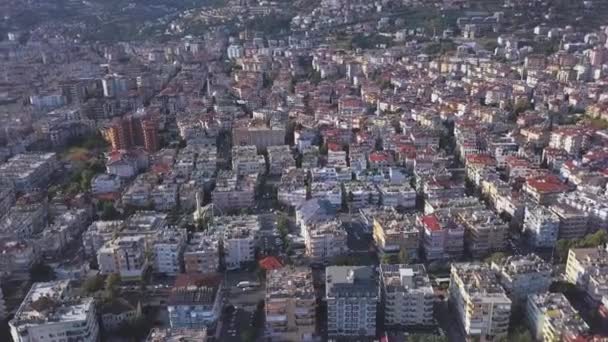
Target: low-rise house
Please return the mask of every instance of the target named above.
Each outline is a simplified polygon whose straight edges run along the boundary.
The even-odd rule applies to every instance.
[[[172,329],[186,328],[189,329],[203,329],[214,327],[220,317],[222,305],[222,281],[216,277],[207,277],[200,275],[195,275],[181,274],[176,280],[167,303],[167,310],[169,314],[169,321]]]

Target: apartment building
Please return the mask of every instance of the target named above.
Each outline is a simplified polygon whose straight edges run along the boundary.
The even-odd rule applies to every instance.
[[[560,195],[569,191],[570,187],[562,182],[557,176],[551,174],[547,175],[528,178],[523,187],[523,191],[527,194],[537,203],[543,205],[550,205],[556,202]]]
[[[589,219],[588,214],[564,203],[555,203],[549,208],[555,213],[559,219],[559,228],[558,239],[576,239],[584,237],[588,230],[588,223]]]
[[[416,204],[416,192],[407,181],[401,184],[397,184],[383,183],[376,185],[380,196],[380,201],[381,205],[385,206],[400,207],[407,209],[411,209],[415,208]]]
[[[174,230],[165,230],[157,235],[151,245],[152,255],[151,265],[155,273],[161,274],[169,276],[174,276],[181,272],[181,263],[183,252],[185,246],[186,232]]]
[[[344,253],[348,250],[347,245],[347,233],[342,226],[341,221],[337,220],[328,221],[307,225],[303,236],[306,248],[306,255],[310,258],[312,262],[321,263],[328,263],[334,258]]]
[[[465,248],[473,257],[478,258],[485,256],[493,252],[505,250],[506,246],[508,230],[508,225],[503,221],[492,211],[484,209],[485,210],[463,210],[456,214],[458,221],[464,226],[465,230],[464,240]]]
[[[259,151],[270,146],[284,145],[286,134],[285,124],[276,120],[272,120],[268,123],[258,120],[254,121],[247,119],[248,120],[236,121],[232,129],[232,140],[233,146],[254,145]]]
[[[539,341],[556,341],[571,342],[578,341],[584,336],[589,334],[589,327],[573,307],[562,293],[541,293],[530,295],[526,307],[525,313],[527,322],[534,338]]]
[[[464,226],[448,215],[438,213],[417,217],[417,224],[421,230],[421,235],[422,250],[427,261],[441,260],[446,259],[458,259],[464,254],[464,241],[465,231]]]
[[[4,318],[5,320],[7,315],[6,308],[6,304],[4,298],[3,292],[0,287],[0,319],[4,320]]]
[[[381,290],[384,303],[385,323],[388,326],[429,326],[435,323],[433,316],[433,308],[435,295],[425,268],[423,264],[380,264],[380,270]]]
[[[580,289],[586,291],[589,297],[596,300],[601,296],[603,291],[599,291],[603,281],[600,275],[608,273],[608,251],[601,246],[596,248],[586,248],[570,249],[564,275],[565,280],[575,285]],[[608,287],[605,293],[608,294]]]
[[[211,236],[208,236],[203,233],[194,233],[184,250],[183,254],[185,271],[187,273],[200,273],[204,274],[217,272],[219,265],[219,250],[218,241]]]
[[[175,329],[169,328],[153,328],[148,336],[144,342],[179,342],[188,341],[207,342],[207,329],[201,329],[177,328]]]
[[[0,242],[0,276],[5,277],[9,276],[14,279],[28,280],[30,276],[29,272],[32,265],[36,263],[40,258],[39,244],[32,240],[4,240]]]
[[[179,186],[177,183],[163,183],[155,186],[151,191],[150,196],[151,202],[156,210],[161,211],[168,211],[172,210],[176,208],[178,204],[178,200]]]
[[[290,168],[282,171],[281,181],[278,186],[277,194],[277,198],[279,202],[287,206],[294,207],[294,208],[306,201],[307,191],[306,183],[308,176],[306,171],[302,169]]]
[[[377,189],[372,184],[365,182],[351,181],[343,184],[344,188],[344,193],[343,197],[345,198],[348,205],[352,210],[358,210],[370,206],[377,206],[379,202],[379,194]]]
[[[449,292],[449,305],[454,309],[461,328],[467,338],[476,339],[480,341],[499,341],[507,336],[512,303],[499,283],[494,272],[486,264],[468,263],[452,263]]]
[[[542,248],[548,248],[554,246],[558,238],[560,218],[555,213],[545,206],[537,205],[529,205],[525,207],[523,231],[530,235],[530,240],[534,246]]]
[[[327,144],[328,149],[327,160],[327,165],[332,167],[345,168],[347,167],[347,153],[340,144],[332,143]]]
[[[228,270],[232,270],[240,268],[243,263],[255,261],[255,248],[257,244],[260,227],[259,217],[255,215],[239,215],[237,216],[224,216],[216,217],[210,229],[211,234],[219,240],[223,249],[224,262],[225,266]]]
[[[268,158],[268,170],[270,175],[276,175],[274,176],[282,175],[283,171],[290,168],[295,168],[296,165],[289,146],[287,145],[281,145],[279,146],[270,146],[267,148]]]
[[[376,335],[376,313],[380,295],[377,276],[373,267],[365,266],[331,266],[326,268],[325,297],[327,304],[327,314],[328,334],[330,338],[341,337],[354,337],[359,338],[367,336],[372,337]]]
[[[48,208],[46,204],[42,203],[33,203],[35,204],[17,205],[11,207],[7,214],[2,217],[0,221],[0,238],[4,238],[13,239],[13,238],[22,239],[30,238],[44,229],[47,224],[48,218]]]
[[[302,267],[285,267],[273,270],[267,272],[266,281],[265,309],[266,315],[266,328],[271,340],[276,341],[289,341],[293,342],[306,341],[314,341],[316,336],[315,322],[316,316],[316,301],[315,290],[313,286],[312,272],[310,268]]]
[[[553,280],[553,269],[551,265],[547,263],[535,254],[529,254],[527,255],[521,255],[511,256],[499,263],[492,263],[492,268],[496,273],[501,284],[513,302],[525,302],[528,295],[547,292]]]
[[[256,175],[265,173],[266,169],[266,163],[263,155],[258,155],[256,147],[251,145],[247,145],[245,146],[233,146],[232,151],[232,169],[237,176]]]
[[[373,237],[378,250],[383,254],[391,254],[399,253],[403,250],[407,253],[408,257],[414,260],[418,259],[418,255],[421,239],[420,232],[416,222],[416,217],[412,215],[406,215],[397,213],[393,208],[383,210],[373,210],[370,214],[365,213],[364,216],[370,216],[372,220],[371,224],[373,229]]]
[[[112,193],[120,191],[122,184],[122,179],[116,175],[108,174],[97,174],[91,181],[91,193],[95,195],[102,194]]]
[[[180,275],[176,280],[167,303],[167,308],[171,329],[204,329],[215,326],[220,316],[222,307],[222,284],[221,279],[199,275]]]
[[[313,182],[310,186],[310,195],[311,199],[327,200],[330,203],[337,208],[341,207],[342,201],[342,188],[340,184],[336,182]]]
[[[142,277],[148,265],[148,261],[145,254],[146,249],[145,242],[145,237],[142,235],[137,235],[133,236],[120,236],[114,240],[109,241],[100,248],[97,252],[97,260],[99,267],[100,274],[106,274],[117,273],[124,279],[138,279]]]
[[[581,211],[587,214],[589,218],[588,226],[592,229],[608,229],[608,199],[605,195],[603,196],[581,191],[575,191],[561,195],[558,199],[558,203],[563,203],[571,207]]]
[[[15,190],[13,185],[10,181],[2,180],[0,182],[0,217],[4,216],[10,209],[14,205],[16,198]]]
[[[465,191],[464,183],[451,179],[449,175],[443,175],[439,176],[433,176],[426,179],[422,179],[422,191],[424,195],[425,201],[433,205],[438,202],[446,201],[451,199],[464,197]]]
[[[10,333],[14,342],[50,341],[48,342],[68,341],[97,342],[99,338],[99,329],[95,303],[94,299],[89,297],[81,297],[73,291],[69,279],[51,282],[39,283],[34,283],[28,292],[13,318],[9,322]]]
[[[19,154],[11,158],[5,163],[0,165],[0,179],[11,181],[14,186],[15,191],[21,193],[28,192],[40,187],[46,186],[52,175],[57,169],[59,164],[55,153],[39,153],[31,152],[29,153]]]
[[[310,169],[315,168],[318,166],[319,162],[319,149],[318,147],[313,145],[308,147],[304,150],[302,152],[301,167],[304,169]]]
[[[237,210],[254,207],[255,199],[255,189],[257,178],[252,176],[248,177],[238,177],[233,171],[220,171],[217,176],[215,189],[212,192],[212,200],[213,204],[222,210]]]

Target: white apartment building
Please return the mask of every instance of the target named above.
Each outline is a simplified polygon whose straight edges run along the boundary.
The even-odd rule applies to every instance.
[[[40,341],[53,342],[70,341],[97,342],[99,338],[99,327],[93,298],[87,297],[82,298],[72,294],[69,280],[41,283],[34,283],[18,309],[13,319],[9,321],[10,332],[14,342],[33,342]]]
[[[557,240],[559,229],[559,217],[554,212],[543,206],[535,205],[533,206],[526,206],[524,220],[523,231],[529,233],[531,242],[537,247],[553,247]]]
[[[589,327],[572,306],[567,299],[562,293],[542,293],[538,294],[532,294],[529,298],[526,307],[525,315],[533,336],[537,341],[573,341],[580,337],[589,333]]]
[[[254,215],[241,215],[237,216],[221,216],[214,219],[213,225],[209,231],[219,240],[222,245],[224,253],[224,264],[228,270],[232,270],[240,268],[243,263],[248,262],[255,261],[255,248],[258,242],[258,235],[260,228],[260,224],[258,216]]]
[[[339,183],[335,182],[313,182],[310,187],[310,193],[311,199],[315,199],[326,200],[338,209],[342,205],[342,188]]]
[[[270,146],[267,148],[269,169],[269,175],[281,175],[284,170],[291,168],[295,168],[296,165],[290,149],[288,145],[282,145],[278,146]]]
[[[239,178],[233,171],[220,171],[216,179],[216,184],[215,188],[212,192],[212,203],[222,210],[234,210],[250,208],[254,205],[255,197],[256,176],[251,176]]]
[[[12,182],[16,192],[27,192],[39,187],[45,186],[53,173],[58,168],[58,161],[55,153],[27,153],[14,156],[5,163],[0,166],[0,179],[8,180]]]
[[[345,151],[339,146],[331,146],[335,144],[330,144],[330,147],[328,150],[327,161],[327,165],[332,167],[347,168],[347,155]]]
[[[145,238],[143,235],[137,235],[133,236],[121,236],[112,241],[107,242],[104,246],[99,249],[97,253],[97,259],[100,273],[105,274],[118,273],[123,279],[134,278],[141,278],[143,274],[148,266],[148,260],[146,260],[145,249],[146,251]]]
[[[575,285],[580,289],[586,291],[589,297],[597,302],[604,293],[608,295],[608,286],[604,283],[605,279],[604,275],[608,272],[608,251],[604,248],[586,248],[570,249],[564,275],[565,280]]]
[[[306,254],[313,262],[324,263],[328,263],[334,258],[344,253],[348,250],[347,245],[347,233],[342,226],[340,220],[333,220],[329,221],[308,225],[304,231],[304,238],[306,249]]]
[[[185,243],[185,232],[173,231],[166,230],[156,236],[152,244],[152,266],[155,273],[171,276],[177,275],[181,270],[180,264],[182,259],[182,254]]]
[[[359,338],[365,336],[376,336],[376,315],[379,298],[379,289],[377,276],[373,267],[365,266],[331,266],[326,268],[325,297],[327,304],[327,320],[329,337],[352,337]]]
[[[234,146],[232,149],[232,169],[236,174],[237,176],[241,176],[253,174],[261,174],[265,173],[266,167],[264,156],[257,154],[257,147],[250,145],[245,146]]]
[[[423,264],[413,264],[409,265],[399,264],[380,264],[381,289],[385,305],[385,324],[391,326],[423,326],[434,325],[433,310],[435,295],[425,268]]]
[[[201,233],[194,233],[185,249],[183,254],[185,271],[187,273],[213,273],[217,271],[219,267],[219,249],[218,242],[214,237]]]
[[[159,211],[168,211],[172,210],[177,207],[178,201],[178,195],[179,185],[175,183],[166,183],[155,186],[152,190],[150,194],[151,201],[155,209]]]
[[[4,216],[8,212],[15,202],[16,198],[15,190],[13,184],[7,181],[2,180],[0,183],[0,217]]]
[[[499,281],[513,302],[525,302],[528,295],[547,292],[553,280],[552,275],[553,270],[551,265],[547,263],[535,254],[529,254],[524,256],[511,256],[499,264],[492,263],[492,268],[496,271]]]
[[[91,181],[91,191],[93,195],[100,194],[111,193],[120,191],[122,184],[122,180],[119,176],[103,173],[105,174],[99,174],[94,177]]]
[[[449,305],[455,309],[458,321],[467,338],[475,338],[482,342],[489,341],[498,341],[507,336],[511,311],[511,302],[501,285],[497,281],[495,274],[486,264],[473,264],[465,263],[461,264],[453,263],[451,269],[451,275],[449,291]]]
[[[377,185],[378,191],[380,195],[380,203],[384,206],[401,207],[409,209],[415,208],[416,204],[416,192],[407,181],[404,183],[399,185],[386,183],[379,184]]]
[[[464,252],[464,240],[465,230],[462,225],[446,215],[436,214],[432,214],[419,217],[417,224],[421,228],[422,238],[422,249],[427,260],[429,261],[447,259],[456,259],[462,256]]]
[[[90,257],[96,255],[98,250],[107,242],[111,240],[115,232],[122,230],[124,228],[125,222],[121,220],[117,220],[115,221],[95,221],[82,233],[82,241],[85,255]]]
[[[572,207],[585,213],[589,216],[589,227],[593,229],[608,229],[608,197],[580,191],[575,191],[561,195],[558,199],[558,202],[564,203]]]
[[[0,319],[4,320],[6,317],[7,312],[6,311],[6,307],[5,302],[1,288],[0,289]]]

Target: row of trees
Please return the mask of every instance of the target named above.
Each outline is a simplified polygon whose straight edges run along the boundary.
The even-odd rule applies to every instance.
[[[580,239],[574,239],[570,240],[564,239],[558,240],[556,244],[555,251],[558,262],[566,262],[568,257],[569,250],[573,248],[590,248],[599,246],[608,243],[608,233],[604,230],[599,230],[593,234],[589,234],[584,237]]]

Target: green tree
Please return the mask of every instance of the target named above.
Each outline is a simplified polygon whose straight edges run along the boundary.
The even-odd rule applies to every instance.
[[[31,266],[29,274],[30,274],[30,280],[33,282],[46,282],[51,281],[55,279],[55,273],[51,267],[41,262],[40,262]]]
[[[401,245],[398,257],[399,259],[399,263],[402,264],[408,264],[410,260],[409,254],[406,248],[402,246]]]
[[[534,339],[529,331],[529,330],[522,326],[519,326],[511,332],[509,333],[507,337],[503,338],[502,341],[507,342],[534,342]]]
[[[575,248],[590,248],[599,246],[604,245],[608,242],[608,233],[604,230],[599,230],[596,232],[588,235],[581,239],[577,239],[569,240],[564,239],[558,240],[556,244],[555,251],[558,261],[563,262],[567,261],[568,254],[570,249]]]
[[[430,334],[417,333],[415,334],[410,334],[407,338],[406,342],[446,342],[448,341],[447,337],[443,336],[439,336]]]
[[[107,276],[105,283],[105,290],[106,298],[110,300],[114,299],[118,293],[118,286],[119,288],[121,282],[121,278],[119,274],[115,273],[113,273]]]
[[[88,191],[91,187],[91,182],[94,176],[95,176],[95,172],[94,171],[89,169],[86,169],[81,172],[80,177],[80,183],[79,181],[81,191]]]
[[[486,263],[491,264],[492,262],[497,263],[497,264],[502,262],[503,260],[507,258],[507,256],[505,253],[501,252],[497,252],[492,254],[484,260]]]
[[[100,218],[103,220],[116,220],[120,219],[120,212],[117,211],[113,204],[114,203],[108,202],[107,201],[102,203],[102,212]]]
[[[85,294],[92,294],[103,289],[104,287],[104,280],[102,276],[98,274],[87,278],[84,282],[82,286],[82,289]]]

